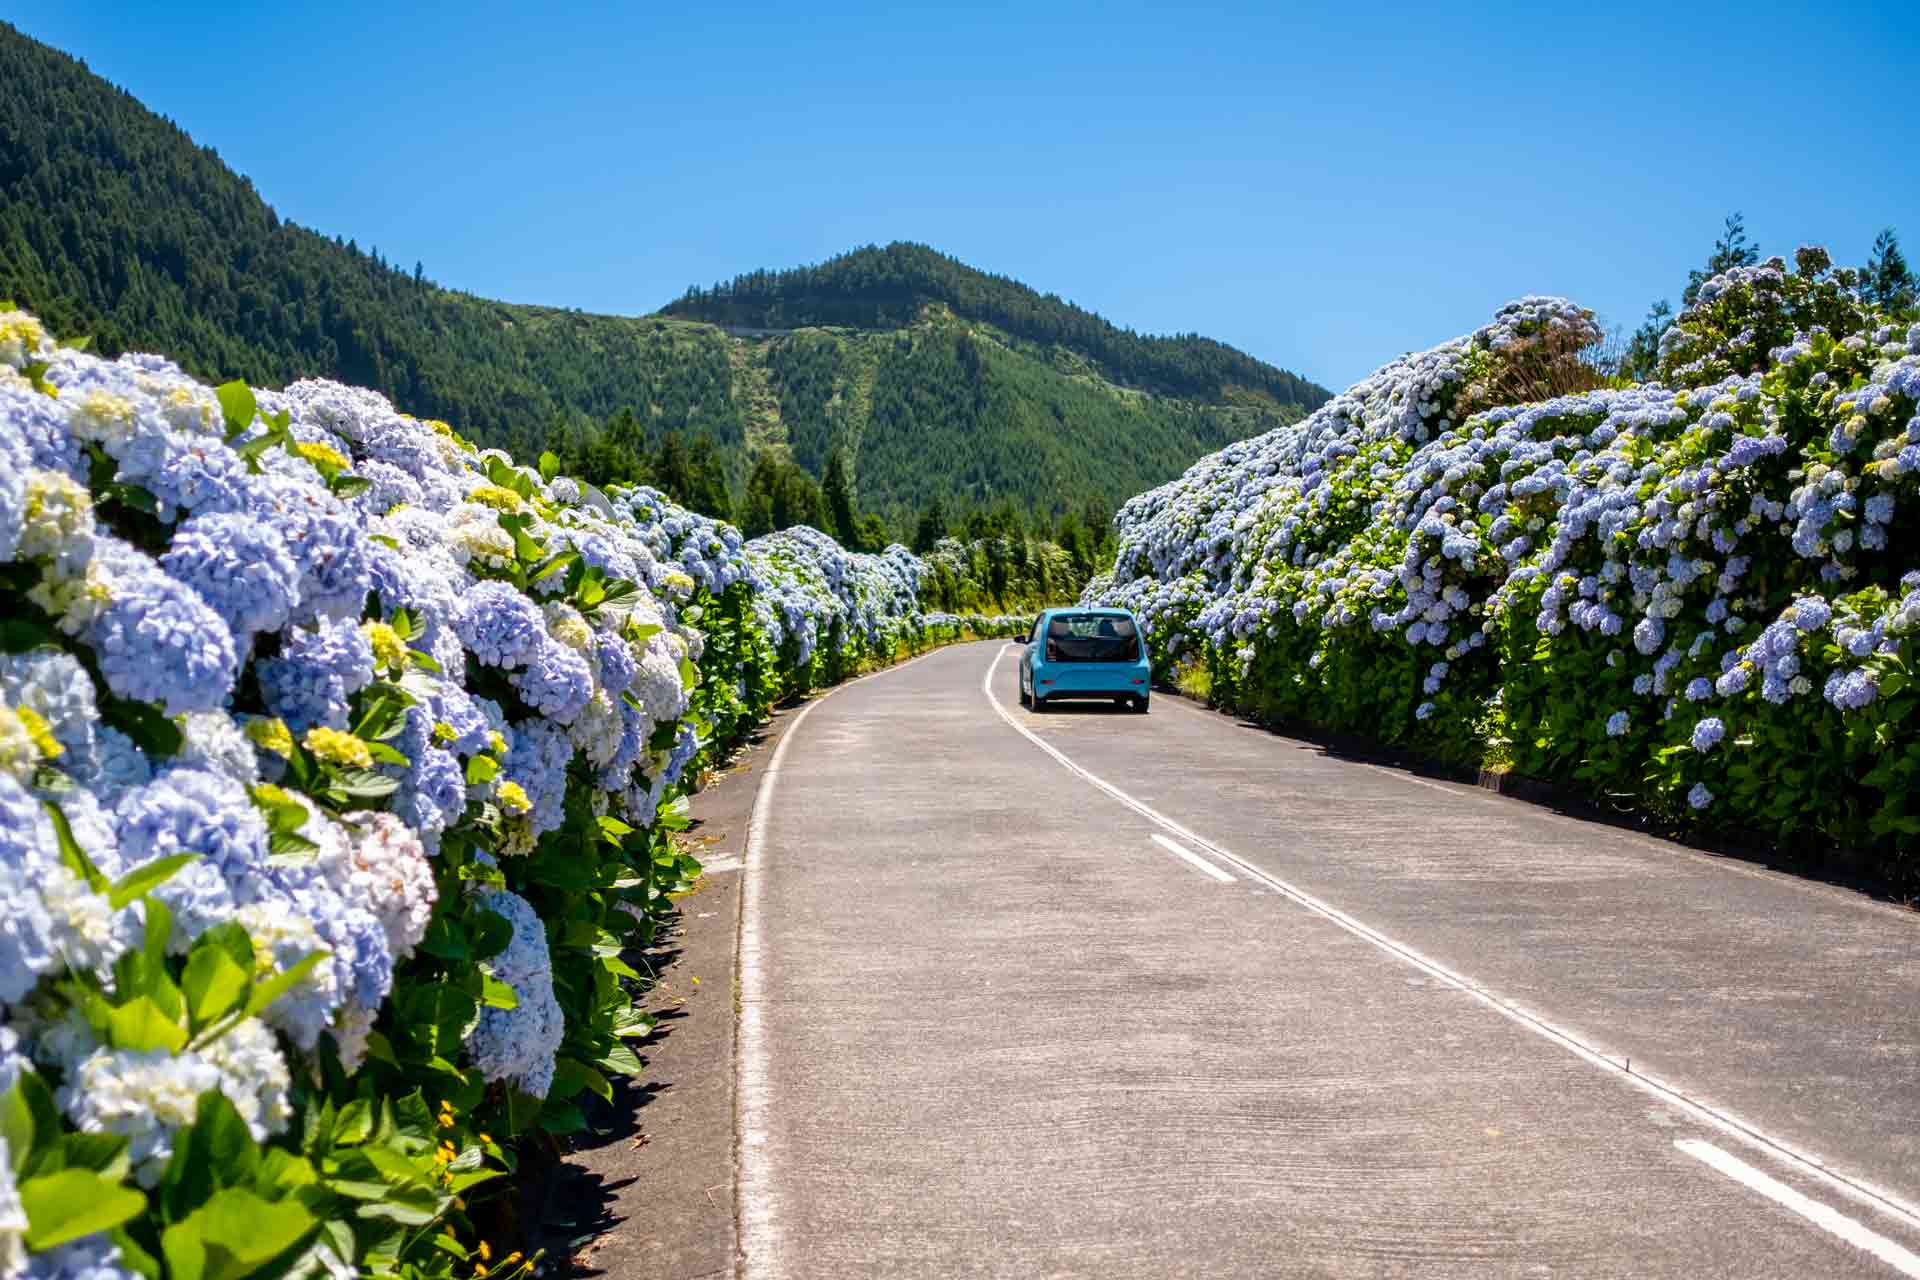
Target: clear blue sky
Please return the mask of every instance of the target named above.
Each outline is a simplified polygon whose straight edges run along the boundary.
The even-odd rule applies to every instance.
[[[1814,240],[1857,262],[1881,227],[1894,224],[1920,259],[1920,4],[1522,4],[1513,6],[1046,3],[549,4],[173,4],[49,1],[12,20],[130,91],[246,173],[281,214],[481,295],[623,313],[651,311],[692,283],[819,260],[862,243],[912,238],[1148,332],[1200,331],[1339,389],[1387,358],[1473,328],[1507,297],[1561,292],[1629,329],[1704,256],[1725,212],[1739,208],[1766,253]]]

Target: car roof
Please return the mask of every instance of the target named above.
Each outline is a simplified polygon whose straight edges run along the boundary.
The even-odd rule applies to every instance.
[[[1133,617],[1131,610],[1114,607],[1059,607],[1045,610],[1042,616],[1049,617],[1057,615]]]

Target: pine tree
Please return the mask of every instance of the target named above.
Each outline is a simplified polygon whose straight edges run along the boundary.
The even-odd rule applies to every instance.
[[[851,488],[847,475],[843,451],[835,449],[828,463],[822,487],[831,527],[828,531],[844,546],[855,546],[859,530],[855,513]]]
[[[667,431],[653,462],[653,469],[656,487],[677,503],[687,505],[694,487],[692,466],[686,447],[677,431]]]
[[[945,514],[940,500],[936,497],[921,513],[913,535],[912,550],[917,554],[924,555],[931,551],[938,541],[950,535]]]
[[[1683,306],[1692,306],[1696,300],[1701,285],[1714,276],[1735,267],[1751,266],[1759,261],[1759,248],[1747,238],[1742,213],[1735,211],[1727,216],[1721,237],[1715,244],[1705,268],[1690,271],[1688,284],[1683,294]]]
[[[1862,291],[1869,301],[1890,312],[1901,313],[1913,308],[1916,302],[1917,282],[1902,253],[1895,230],[1890,227],[1881,231],[1875,240],[1870,258],[1862,273],[1863,283]]]
[[[1622,359],[1620,373],[1636,381],[1647,381],[1654,377],[1659,363],[1659,340],[1671,323],[1672,311],[1668,301],[1662,298],[1651,307],[1646,319],[1632,336]]]

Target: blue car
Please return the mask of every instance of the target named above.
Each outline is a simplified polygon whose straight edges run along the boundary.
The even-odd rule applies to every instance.
[[[1151,678],[1142,630],[1130,610],[1068,608],[1042,612],[1028,641],[1019,666],[1020,701],[1037,713],[1063,699],[1109,699],[1142,714],[1148,713]]]

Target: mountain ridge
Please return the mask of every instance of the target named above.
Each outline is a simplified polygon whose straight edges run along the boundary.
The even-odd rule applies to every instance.
[[[499,302],[452,288],[280,216],[217,152],[73,59],[0,23],[0,295],[34,311],[62,335],[88,335],[105,355],[136,348],[165,352],[198,377],[272,386],[315,375],[375,388],[410,413],[449,420],[474,439],[530,455],[592,443],[624,412],[645,445],[673,434],[710,440],[737,495],[757,450],[785,451],[816,476],[842,451],[865,506],[899,529],[935,497],[956,508],[1004,502],[1037,514],[1117,500],[1175,476],[1195,457],[1308,411],[1326,391],[1207,338],[1145,338],[1061,300],[909,242],[855,250],[813,267],[751,273],[710,294],[695,289],[649,316],[608,316],[571,308]],[[789,318],[886,320],[876,329],[784,325],[779,335],[731,336],[711,322],[774,314]]]

